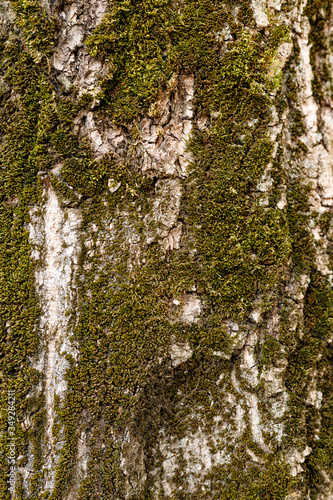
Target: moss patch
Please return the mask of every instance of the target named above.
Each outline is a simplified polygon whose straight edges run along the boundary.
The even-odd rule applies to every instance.
[[[31,260],[28,233],[29,207],[39,202],[40,188],[37,179],[37,172],[41,166],[50,165],[51,161],[45,143],[47,132],[45,114],[49,100],[49,88],[45,81],[42,67],[37,68],[31,57],[26,51],[19,37],[12,33],[8,39],[2,38],[1,73],[3,83],[1,95],[1,115],[0,182],[1,186],[0,201],[0,255],[1,267],[0,282],[1,348],[1,430],[5,432],[1,436],[1,475],[0,498],[5,499],[9,498],[6,480],[8,465],[4,457],[7,453],[7,422],[6,405],[7,388],[15,389],[17,417],[16,428],[16,457],[26,453],[28,437],[33,446],[34,467],[37,472],[41,469],[40,441],[43,428],[43,397],[27,397],[28,392],[37,384],[41,374],[31,368],[30,358],[35,355],[39,347],[39,339],[37,326],[40,311],[35,293],[34,276],[34,267]],[[24,431],[21,424],[25,416],[29,416],[32,426]],[[32,495],[38,490],[38,472],[32,484]],[[18,484],[18,498],[23,498],[19,479]]]

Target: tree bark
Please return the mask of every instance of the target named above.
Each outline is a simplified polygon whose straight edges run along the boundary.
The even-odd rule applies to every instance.
[[[186,0],[89,0],[1,0],[0,167],[1,454],[0,499],[152,499],[225,499],[328,500],[333,497],[332,329],[333,313],[333,201],[332,0]]]

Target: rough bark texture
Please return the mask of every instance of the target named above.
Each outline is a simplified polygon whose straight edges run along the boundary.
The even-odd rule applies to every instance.
[[[328,500],[333,498],[332,328],[333,324],[333,197],[332,2],[328,0],[174,0],[1,0],[0,140],[0,231],[1,391],[0,498],[65,500],[259,499],[297,499]],[[15,421],[9,419],[8,400],[15,393]]]

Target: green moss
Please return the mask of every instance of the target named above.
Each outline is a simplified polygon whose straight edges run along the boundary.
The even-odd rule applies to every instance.
[[[12,5],[16,14],[15,22],[8,36],[2,31],[1,38],[1,75],[2,79],[0,132],[2,138],[0,150],[0,220],[1,234],[0,239],[1,295],[0,299],[1,331],[1,422],[2,439],[0,499],[9,499],[6,478],[8,465],[4,458],[6,454],[6,394],[7,388],[15,388],[17,418],[16,435],[16,457],[27,454],[29,441],[34,458],[34,471],[41,471],[41,441],[44,425],[44,396],[28,396],[30,390],[41,381],[41,374],[31,368],[31,361],[37,354],[40,344],[38,325],[40,312],[34,284],[34,265],[31,260],[28,231],[29,209],[39,203],[41,190],[37,177],[38,170],[50,168],[53,162],[47,146],[49,133],[53,126],[53,100],[47,75],[48,71],[45,55],[52,49],[53,26],[37,2],[27,2],[13,1]],[[36,472],[31,482],[31,494],[37,496],[40,484],[40,473]],[[23,498],[22,479],[18,473],[17,498]],[[23,430],[21,424],[27,416],[32,422],[31,428]]]
[[[67,378],[69,390],[64,406],[57,405],[58,419],[53,430],[57,435],[64,427],[65,439],[51,500],[61,500],[73,481],[79,432],[86,430],[91,451],[88,475],[80,487],[78,498],[124,498],[124,475],[120,467],[120,446],[126,427],[132,428],[143,448],[148,479],[140,499],[151,499],[152,477],[149,473],[161,465],[155,448],[161,426],[167,434],[180,438],[201,428],[209,435],[217,415],[223,414],[227,422],[233,422],[232,410],[225,403],[223,390],[239,398],[229,379],[233,367],[239,368],[239,360],[232,353],[224,319],[246,321],[256,299],[260,298],[263,318],[280,300],[291,271],[307,272],[313,263],[313,243],[309,234],[309,188],[300,183],[300,170],[289,175],[281,165],[281,150],[272,163],[273,147],[269,133],[272,104],[276,104],[280,113],[288,106],[294,125],[290,147],[292,161],[301,162],[307,151],[298,138],[305,131],[297,105],[297,90],[290,66],[290,80],[281,75],[275,54],[280,43],[289,39],[288,29],[281,24],[264,33],[256,33],[248,2],[240,2],[237,14],[234,2],[188,1],[177,11],[171,1],[114,1],[107,15],[86,43],[90,54],[108,63],[109,73],[101,83],[99,115],[123,126],[133,140],[132,149],[121,158],[109,155],[96,162],[88,143],[79,139],[73,131],[73,120],[79,111],[91,107],[92,95],[56,97],[46,63],[53,46],[53,23],[37,2],[13,1],[24,45],[11,38],[1,59],[7,87],[2,88],[2,132],[5,138],[1,151],[1,264],[3,268],[0,311],[13,330],[4,330],[4,378],[10,385],[14,379],[21,400],[36,383],[36,375],[27,371],[28,356],[37,351],[39,343],[36,327],[39,317],[26,229],[29,206],[38,203],[48,178],[62,201],[78,204],[82,211],[84,236],[92,240],[94,255],[82,244],[78,291],[79,318],[74,337],[80,348],[80,360],[71,362]],[[154,232],[153,205],[156,194],[154,180],[143,176],[138,166],[136,119],[146,114],[153,117],[160,92],[172,92],[172,84],[180,73],[194,73],[196,117],[207,116],[207,130],[194,129],[188,147],[193,157],[189,176],[182,185],[185,194],[180,215],[186,236],[179,251],[163,255],[157,239],[147,245],[147,234]],[[295,333],[278,340],[263,332],[262,366],[278,363],[283,341],[288,340],[292,357],[286,380],[292,396],[290,421],[297,431],[289,430],[290,442],[306,441],[298,424],[314,417],[299,400],[323,346],[330,313],[319,305],[327,299],[326,290],[314,275],[307,300],[306,335],[302,340]],[[261,466],[250,464],[246,446],[261,457],[263,453],[247,430],[228,467],[215,468],[209,476],[213,491],[200,494],[200,498],[282,499],[297,488],[272,441],[273,452]],[[327,407],[323,412],[323,438],[318,445],[313,439],[314,454],[308,464],[309,482],[314,489],[320,481],[320,466],[330,467],[330,445],[325,436],[331,424],[329,394],[325,394]],[[171,301],[192,289],[195,284],[205,309],[198,324],[190,326],[171,321],[178,313]],[[41,440],[44,423],[43,398],[37,399],[29,410],[34,415],[35,429],[21,439],[20,450],[25,451],[28,437],[34,445],[36,472],[41,468]],[[194,356],[185,364],[173,370],[169,362],[170,344],[175,341],[189,341]],[[180,456],[176,482],[186,485],[184,457]],[[38,498],[43,477],[38,471],[32,480],[33,494]],[[285,187],[288,201],[287,209],[276,208]],[[267,171],[271,181],[266,193],[259,185]],[[288,102],[271,95],[288,88]],[[121,184],[115,193],[108,192],[108,179]],[[223,373],[227,381],[221,390],[215,382]],[[49,175],[55,164],[63,166],[59,175]],[[212,351],[222,351],[228,360],[215,358]],[[45,170],[48,174],[38,182],[37,171]],[[311,299],[321,289],[322,297]],[[21,482],[17,493],[23,497]],[[37,71],[35,61],[43,61]],[[22,404],[21,416],[28,411]],[[188,416],[195,408],[195,419]],[[327,357],[322,366],[327,370]],[[100,240],[105,244],[102,254]]]
[[[157,1],[128,1],[114,2],[107,15],[91,37],[87,41],[87,46],[92,56],[101,58],[109,63],[109,72],[102,85],[103,93],[103,98],[112,110],[113,117],[117,121],[127,122],[136,116],[138,112],[144,111],[156,100],[160,87],[165,86],[172,73],[172,68],[166,55],[176,33],[180,18],[169,0]]]
[[[213,473],[221,483],[221,491],[216,495],[211,496],[210,491],[200,497],[193,494],[193,500],[201,498],[207,498],[226,500],[260,500],[264,498],[278,500],[284,500],[288,494],[292,493],[298,480],[291,479],[288,468],[282,461],[266,459],[265,470],[255,465],[248,463],[244,469],[244,461],[248,460],[246,453],[244,449],[244,455],[235,463],[233,472],[230,474],[228,467],[217,467]]]
[[[259,42],[245,37],[234,44],[221,62],[216,72],[214,88],[215,92],[211,111],[219,112],[219,117],[208,132],[196,132],[189,146],[194,156],[193,170],[189,180],[189,200],[193,200],[193,212],[189,209],[196,233],[196,243],[201,262],[198,275],[204,289],[208,290],[216,305],[223,308],[225,316],[245,318],[255,297],[273,290],[283,279],[284,269],[290,254],[289,234],[285,212],[263,202],[265,195],[258,192],[257,185],[264,173],[272,153],[272,146],[267,135],[270,99],[265,92],[265,75],[261,73],[262,63]]]
[[[54,43],[54,32],[55,26],[53,21],[42,7],[38,0],[13,0],[10,2],[17,16],[16,21],[17,26],[22,32],[22,37],[29,53],[33,58],[35,62],[39,63],[42,58],[45,57],[51,53]]]
[[[314,77],[312,83],[312,88],[314,96],[318,99],[324,99],[326,94],[331,93],[333,89],[332,84],[332,79],[330,74],[328,57],[329,58],[329,44],[326,32],[326,27],[329,22],[332,10],[332,0],[327,0],[323,1],[317,0],[308,0],[305,12],[309,19],[311,29],[309,37],[311,44],[310,58],[313,69]]]
[[[272,294],[278,294],[285,279],[285,272],[291,251],[287,213],[276,208],[272,194],[267,205],[257,186],[271,159],[272,149],[268,133],[272,100],[267,92],[277,86],[276,75],[270,72],[279,42],[288,38],[287,29],[279,27],[267,38],[246,33],[238,22],[249,14],[242,8],[237,21],[227,6],[203,2],[189,2],[180,13],[171,12],[169,2],[117,2],[87,43],[91,54],[110,63],[110,75],[102,83],[101,115],[105,114],[115,122],[124,124],[144,113],[153,113],[154,103],[173,75],[181,70],[194,72],[196,79],[196,107],[198,114],[208,114],[212,124],[207,132],[194,131],[189,147],[193,157],[191,174],[184,187],[186,194],[181,216],[192,234],[198,257],[193,258],[192,248],[187,247],[162,259],[159,246],[145,244],[145,227],[152,211],[155,187],[137,171],[137,166],[129,162],[122,164],[115,158],[94,162],[88,147],[78,143],[68,128],[59,128],[52,136],[53,149],[64,162],[61,175],[66,183],[83,196],[84,226],[96,245],[97,238],[90,224],[98,225],[98,234],[109,233],[109,224],[114,225],[102,258],[96,246],[92,257],[83,249],[82,262],[88,270],[83,274],[81,290],[81,316],[75,335],[80,345],[81,359],[68,374],[69,392],[64,414],[66,442],[52,498],[57,499],[67,487],[73,466],[78,426],[84,412],[88,411],[93,437],[91,443],[93,456],[88,475],[80,490],[80,498],[108,494],[101,484],[102,476],[112,495],[121,495],[123,475],[119,467],[119,455],[111,440],[105,439],[105,454],[100,451],[101,421],[122,435],[127,424],[136,420],[136,429],[144,444],[148,471],[155,466],[153,455],[154,437],[162,421],[172,435],[182,435],[190,422],[181,416],[192,406],[205,409],[205,421],[209,427],[218,408],[209,411],[212,394],[216,396],[216,376],[228,367],[210,360],[206,350],[229,350],[223,318],[245,319],[259,294],[268,310]],[[170,301],[192,287],[195,282],[205,302],[206,314],[199,325],[190,327],[169,323]],[[160,393],[170,369],[163,365],[158,369],[158,358],[166,359],[172,337],[190,341],[195,353],[187,376],[181,368],[169,389]],[[243,498],[257,498],[263,491],[273,495],[270,476],[260,472],[260,478],[254,487],[246,485]],[[133,250],[128,243],[128,226],[137,236],[141,254],[146,256],[138,267],[130,269],[126,263],[133,258]],[[170,403],[183,379],[187,388],[193,384],[193,392],[184,408]],[[281,478],[285,474],[286,479],[272,498],[280,498],[290,488],[286,472],[279,469]],[[234,40],[226,45],[219,33],[228,22]],[[107,194],[107,177],[122,183],[115,195]],[[106,474],[111,460],[115,464],[111,474]],[[144,498],[150,498],[148,479]],[[148,429],[144,422],[152,423]]]
[[[297,442],[300,437],[300,432],[296,428],[302,421],[302,427],[307,430],[305,438],[308,445],[312,448],[313,452],[306,462],[309,486],[313,495],[317,494],[323,484],[323,471],[331,477],[332,467],[332,351],[330,341],[332,333],[333,299],[331,287],[327,281],[318,271],[313,271],[310,284],[306,294],[304,316],[304,333],[290,358],[287,374],[286,383],[292,397],[290,404],[292,414],[288,419],[289,435]],[[322,398],[321,407],[316,407],[304,401],[304,392],[310,384],[315,371],[319,374],[316,391],[322,391]]]
[[[58,131],[53,137],[54,148],[65,160],[62,175],[65,181],[84,196],[93,197],[88,204],[84,202],[85,226],[89,234],[93,221],[100,235],[109,231],[108,226],[113,225],[104,256],[99,258],[97,246],[93,258],[83,251],[82,262],[90,264],[90,270],[84,273],[80,294],[82,298],[80,322],[75,334],[80,345],[81,355],[79,364],[70,371],[66,429],[67,443],[58,473],[58,482],[52,498],[57,498],[68,483],[72,466],[76,432],[83,412],[88,410],[91,429],[95,429],[91,443],[94,458],[80,492],[81,499],[103,493],[102,476],[113,495],[120,495],[123,477],[119,467],[119,456],[107,439],[105,445],[109,458],[98,449],[102,433],[98,428],[102,420],[122,434],[125,426],[136,419],[136,430],[144,441],[147,470],[155,466],[153,456],[154,436],[163,420],[171,434],[182,435],[190,423],[181,416],[191,406],[205,408],[205,420],[210,426],[218,409],[209,410],[211,395],[216,393],[216,378],[226,367],[203,357],[206,350],[229,350],[223,318],[246,318],[255,297],[261,294],[268,307],[270,295],[278,292],[291,251],[287,217],[285,212],[263,203],[264,196],[256,188],[271,158],[272,148],[267,131],[272,101],[267,92],[272,86],[272,77],[267,77],[278,42],[287,38],[286,29],[275,30],[263,49],[262,36],[251,36],[239,29],[230,11],[219,5],[203,1],[195,5],[190,2],[179,16],[169,12],[169,3],[155,5],[151,13],[144,4],[117,2],[88,42],[91,54],[109,60],[112,74],[102,83],[103,93],[101,114],[106,113],[117,123],[124,123],[149,110],[173,74],[181,69],[195,72],[197,84],[196,105],[199,113],[219,113],[208,132],[195,131],[189,146],[194,158],[190,178],[185,182],[186,200],[182,208],[182,216],[194,234],[198,258],[189,257],[190,247],[169,255],[163,261],[158,246],[145,244],[145,227],[154,199],[154,188],[130,163],[120,165],[118,159],[109,159],[107,166],[92,161],[88,150],[75,143],[68,132]],[[181,379],[175,378],[173,386],[161,394],[161,383],[171,369],[163,366],[158,371],[158,358],[165,359],[173,336],[190,341],[195,351],[188,375],[180,368],[179,375],[187,386],[196,387],[183,410],[170,402],[181,385]],[[170,301],[192,287],[195,281],[205,300],[207,312],[200,325],[189,327],[169,323]],[[130,271],[125,262],[134,257],[127,241],[127,225],[136,233],[145,261]],[[221,52],[224,42],[217,39],[217,32],[228,21],[236,42],[230,44],[226,53]],[[267,475],[258,481],[257,490],[250,488],[244,496],[275,488]],[[107,195],[106,184],[108,176],[122,183],[115,195]],[[114,471],[106,478],[109,460],[114,460]],[[210,364],[210,380],[200,372]],[[287,478],[279,490],[284,493],[289,487]],[[110,213],[102,207],[105,201],[109,203]],[[144,498],[150,498],[148,481]],[[171,19],[174,31],[167,32]],[[71,148],[62,147],[68,139]],[[160,41],[161,33],[169,35]],[[143,38],[142,25],[147,27]]]
[[[311,266],[315,257],[315,252],[313,244],[313,238],[310,234],[308,225],[309,217],[309,209],[308,196],[310,192],[310,186],[300,186],[298,181],[291,183],[288,195],[288,217],[290,232],[293,236],[292,239],[293,259],[298,272],[303,272]]]
[[[102,98],[114,121],[124,123],[134,118],[140,113],[147,112],[157,98],[160,91],[171,83],[173,74],[182,69],[193,70],[199,68],[203,46],[209,49],[209,55],[214,57],[212,61],[206,60],[206,64],[213,65],[217,55],[212,49],[213,45],[221,46],[221,42],[216,42],[216,34],[225,23],[227,17],[234,28],[235,22],[224,5],[215,2],[213,6],[206,0],[200,2],[188,1],[178,12],[170,0],[157,1],[151,0],[139,1],[127,0],[114,2],[109,13],[87,41],[87,46],[92,56],[99,57],[109,63],[109,73],[102,83]]]

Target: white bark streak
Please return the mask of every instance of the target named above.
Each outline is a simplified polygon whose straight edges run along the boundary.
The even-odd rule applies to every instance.
[[[43,333],[43,342],[44,346],[41,358],[35,367],[41,370],[45,378],[45,394],[46,424],[43,450],[44,458],[44,467],[46,478],[44,490],[53,491],[55,476],[55,468],[62,445],[62,432],[56,440],[53,435],[53,426],[56,420],[55,399],[59,397],[59,404],[63,399],[67,389],[65,375],[69,365],[65,355],[76,355],[76,351],[70,339],[75,293],[75,283],[76,271],[80,249],[79,230],[81,222],[81,215],[77,209],[62,209],[53,188],[49,186],[46,190],[46,201],[43,213],[43,222],[36,217],[36,213],[32,215],[32,222],[30,226],[30,238],[32,245],[36,247],[43,241],[43,253],[35,249],[34,257],[40,261],[36,271],[36,285],[43,313],[41,319],[40,328]]]

